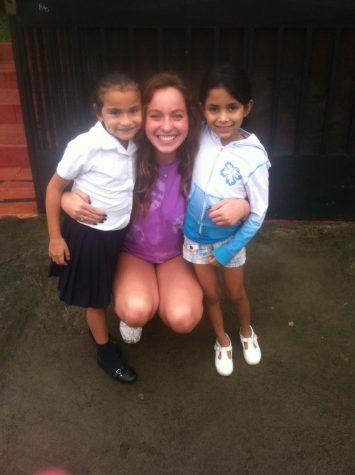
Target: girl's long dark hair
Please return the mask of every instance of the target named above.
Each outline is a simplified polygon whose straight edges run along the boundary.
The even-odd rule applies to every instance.
[[[161,73],[155,75],[148,80],[144,86],[142,95],[143,115],[143,124],[145,124],[148,106],[152,100],[155,93],[159,90],[169,88],[174,88],[181,92],[185,100],[189,122],[189,128],[187,137],[183,144],[178,149],[177,154],[179,161],[179,172],[181,176],[181,190],[184,196],[187,197],[189,187],[191,179],[194,160],[198,149],[201,115],[192,91],[179,76],[171,73]],[[147,138],[143,130],[138,142],[139,146],[138,151],[136,185],[135,183],[133,217],[137,216],[140,212],[147,213],[151,204],[151,194],[153,185],[158,175],[159,165],[156,161],[154,148]]]
[[[252,90],[250,81],[245,71],[229,64],[225,64],[221,65],[218,65],[208,71],[204,76],[201,82],[199,97],[200,102],[203,107],[211,89],[224,88],[233,97],[246,107],[252,96]]]

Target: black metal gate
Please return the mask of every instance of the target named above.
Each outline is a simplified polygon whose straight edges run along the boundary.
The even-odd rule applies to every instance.
[[[355,220],[355,115],[354,96],[355,74],[355,16],[353,0],[272,0],[262,3],[254,0],[176,0],[172,3],[162,0],[133,0],[123,5],[119,0],[94,1],[42,0],[7,0],[17,11],[11,18],[11,24],[24,118],[39,209],[43,210],[45,187],[68,140],[87,128],[92,121],[88,107],[89,90],[94,80],[104,72],[113,69],[129,70],[142,80],[152,73],[163,70],[173,70],[186,75],[196,87],[204,71],[215,62],[228,61],[242,65],[252,77],[256,105],[247,127],[258,135],[267,148],[272,161],[269,218]]]

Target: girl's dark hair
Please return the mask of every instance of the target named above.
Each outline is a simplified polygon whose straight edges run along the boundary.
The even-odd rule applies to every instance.
[[[208,71],[203,78],[201,83],[200,90],[199,99],[202,105],[204,105],[209,93],[210,89],[223,88],[230,93],[230,95],[243,105],[246,106],[252,97],[251,83],[245,71],[228,64],[224,64],[215,67]]]
[[[124,73],[114,71],[114,72],[109,73],[99,79],[95,86],[92,94],[91,101],[92,107],[95,114],[100,114],[103,106],[103,101],[104,95],[109,89],[114,88],[119,90],[124,91],[130,88],[137,88],[139,91],[139,86],[137,82],[133,79]]]
[[[150,78],[145,84],[142,94],[143,116],[143,123],[144,125],[147,117],[147,109],[155,94],[158,90],[170,88],[177,89],[181,93],[185,100],[189,122],[188,134],[185,140],[178,150],[177,153],[179,160],[179,172],[181,176],[181,190],[185,197],[187,196],[192,174],[193,163],[198,149],[201,115],[192,91],[178,75],[170,73],[159,73]],[[155,152],[153,146],[149,141],[144,133],[142,133],[139,142],[137,166],[137,173],[134,197],[134,216],[140,211],[147,213],[151,203],[151,193],[153,185],[158,175],[159,165],[155,159]]]

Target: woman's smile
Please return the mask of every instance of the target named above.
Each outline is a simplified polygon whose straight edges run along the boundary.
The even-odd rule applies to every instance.
[[[177,135],[157,135],[157,138],[162,141],[167,143],[170,142],[174,141],[177,137]]]
[[[172,87],[156,90],[151,101],[148,105],[145,127],[146,136],[153,146],[155,150],[157,160],[161,162],[172,161],[176,159],[176,153],[178,149],[184,142],[188,134],[189,120],[185,100],[182,94],[179,90]]]

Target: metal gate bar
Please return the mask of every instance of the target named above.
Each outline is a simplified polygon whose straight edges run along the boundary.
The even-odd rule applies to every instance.
[[[246,27],[186,27],[168,28],[159,26],[147,28],[126,27],[118,28],[91,27],[85,28],[74,26],[55,28],[21,26],[13,20],[12,24],[16,61],[20,68],[19,83],[33,174],[35,181],[39,207],[43,209],[43,201],[45,186],[68,140],[87,127],[90,122],[88,99],[89,87],[94,79],[109,69],[125,68],[142,77],[151,72],[142,70],[142,53],[141,42],[145,37],[153,47],[148,67],[153,71],[163,71],[175,61],[180,71],[193,81],[196,89],[201,72],[219,61],[224,55],[228,40],[235,38],[234,54],[230,59],[234,64],[241,61],[251,77],[258,80],[257,94],[260,100],[261,109],[257,107],[250,120],[252,127],[265,143],[275,164],[274,180],[278,180],[278,164],[280,160],[295,167],[308,160],[310,171],[312,161],[322,159],[324,163],[339,163],[345,159],[354,164],[354,142],[355,120],[354,92],[346,82],[352,102],[351,111],[348,103],[342,117],[343,123],[334,125],[333,114],[339,93],[344,81],[338,68],[344,54],[342,46],[346,38],[353,38],[355,31],[349,27],[339,26],[325,30],[311,26],[292,26],[262,27],[250,25]],[[318,80],[325,92],[324,96],[318,98],[317,109],[310,109],[310,94],[316,78],[312,76],[311,61],[315,37],[318,42],[321,34],[332,43],[329,59],[326,76]],[[295,44],[303,49],[303,63],[298,66],[297,77],[290,79],[290,71],[284,61],[286,56],[292,53]],[[281,112],[286,95],[292,95],[295,105],[293,110],[288,111],[290,117],[288,129],[280,129],[284,118]],[[258,69],[262,41],[265,37],[270,43],[264,61],[267,72],[265,80]],[[176,41],[182,48],[169,55],[169,48]],[[317,123],[309,124],[310,112],[317,113]],[[287,140],[280,138],[279,130],[289,133]],[[285,87],[291,79],[294,88],[287,92]],[[349,63],[348,68],[355,82],[354,68]],[[309,144],[310,126],[315,138]],[[285,36],[292,38],[286,49]],[[334,131],[330,141],[329,131],[333,125]],[[299,88],[299,93],[295,95],[295,88]]]

